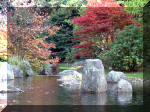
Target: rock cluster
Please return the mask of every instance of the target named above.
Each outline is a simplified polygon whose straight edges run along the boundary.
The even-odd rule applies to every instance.
[[[74,70],[66,70],[62,72],[59,73],[60,77],[61,76],[59,80],[63,81],[63,85],[68,85],[72,86],[75,85],[79,85],[79,86],[83,92],[92,92],[97,93],[106,92],[107,90],[107,82],[105,78],[104,69],[103,65],[101,60],[97,59],[87,59],[84,61],[77,62],[72,66],[83,66],[82,69]]]
[[[122,94],[120,93],[131,93],[132,95],[132,87],[131,83],[127,81],[127,78],[123,72],[113,71],[109,72],[106,78],[105,79],[104,67],[101,60],[97,59],[87,59],[82,61],[76,62],[71,66],[74,67],[81,66],[83,67],[78,69],[72,70],[66,70],[58,74],[62,77],[58,80],[63,82],[62,86],[64,85],[68,85],[71,87],[74,85],[80,85],[81,91],[86,92],[99,93],[106,92],[108,89],[108,93],[109,92]]]
[[[109,72],[106,78],[108,83],[112,83],[108,86],[112,86],[108,88],[110,89],[109,90],[112,92],[122,93],[123,92],[131,92],[132,94],[132,87],[131,83],[126,80],[127,78],[123,72],[122,72],[113,71]],[[112,84],[113,83],[115,84]]]
[[[0,88],[0,92],[4,92],[2,93],[9,92],[22,92],[21,90],[17,88],[12,86],[13,85],[8,85],[7,82],[8,80],[12,80],[16,78],[23,78],[23,70],[21,70],[21,68],[19,66],[15,65],[11,65],[6,62],[2,62],[1,64],[0,62],[0,86],[1,84]],[[27,75],[31,76],[34,75],[33,71],[32,71],[30,63],[27,61],[24,62],[24,63],[26,70]]]

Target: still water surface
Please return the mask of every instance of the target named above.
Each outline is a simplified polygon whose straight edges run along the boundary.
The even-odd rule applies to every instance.
[[[118,95],[114,94],[111,92],[109,92],[101,94],[81,94],[79,90],[71,90],[64,87],[59,86],[59,82],[57,82],[58,77],[56,76],[33,76],[35,77],[31,77],[24,79],[16,79],[8,82],[8,84],[13,85],[18,88],[22,89],[25,92],[21,93],[8,93],[7,95],[8,105],[142,105],[143,103],[143,93],[140,91],[134,91],[133,94],[122,94]],[[109,87],[111,90],[112,86],[111,88],[109,84]]]

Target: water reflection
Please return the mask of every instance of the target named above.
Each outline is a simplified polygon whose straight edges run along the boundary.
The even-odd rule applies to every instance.
[[[107,103],[107,94],[105,93],[102,93],[98,94],[81,94],[81,99],[82,105],[106,105]]]
[[[8,85],[10,85],[21,89],[25,92],[21,93],[16,92],[14,93],[8,93],[8,104],[11,105],[118,105],[122,104],[120,105],[130,104],[128,105],[137,104],[142,104],[142,94],[135,94],[129,93],[117,94],[113,92],[112,92],[115,88],[116,85],[110,84],[112,85],[108,85],[109,88],[107,93],[95,94],[85,94],[81,93],[79,89],[70,89],[63,87],[59,86],[59,84],[57,81],[58,77],[44,76],[34,76],[36,77],[32,77],[25,79],[17,79],[9,81]],[[0,97],[6,97],[1,95],[0,93]]]
[[[124,93],[117,93],[117,83],[108,83],[108,90],[109,96],[110,98],[108,99],[115,100],[113,99],[117,100],[117,102],[116,100],[117,104],[122,105],[127,104],[131,102],[132,102],[132,92]]]
[[[118,95],[118,100],[119,104],[124,105],[124,104],[128,104],[132,99],[132,93],[121,93],[119,94]]]

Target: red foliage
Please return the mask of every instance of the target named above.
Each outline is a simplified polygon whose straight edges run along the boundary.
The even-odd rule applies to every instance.
[[[88,0],[88,4],[87,5],[88,9],[84,11],[84,15],[80,17],[74,17],[72,21],[73,21],[73,23],[79,26],[80,26],[81,29],[76,31],[74,34],[75,35],[79,35],[79,37],[73,39],[74,41],[78,41],[82,42],[78,45],[73,46],[73,48],[80,48],[80,51],[77,53],[73,55],[76,56],[83,56],[92,57],[92,49],[95,47],[92,45],[96,43],[93,40],[94,37],[97,36],[100,38],[101,38],[108,41],[111,34],[111,38],[112,42],[115,38],[113,33],[117,30],[115,29],[123,29],[124,27],[124,26],[132,24],[139,24],[133,20],[133,15],[127,13],[124,9],[125,7],[120,6],[117,2],[115,2],[112,0],[101,0],[101,2],[98,2],[98,0]]]
[[[51,43],[50,44],[46,42],[45,43],[45,39],[47,38],[47,36],[43,37],[42,38],[38,37],[39,33],[48,33],[49,35],[53,35],[59,28],[55,26],[51,27],[47,25],[47,27],[45,24],[49,18],[49,15],[41,16],[36,12],[33,12],[33,10],[29,8],[25,9],[23,9],[24,13],[21,13],[21,8],[16,9],[15,13],[12,17],[11,13],[9,14],[8,28],[8,48],[11,55],[18,55],[22,57],[26,56],[31,62],[33,58],[34,59],[41,59],[46,61],[44,62],[58,62],[59,60],[59,58],[51,59],[49,59],[52,53],[49,49],[50,48],[56,48],[55,44]],[[19,25],[18,25],[17,21],[21,21]]]

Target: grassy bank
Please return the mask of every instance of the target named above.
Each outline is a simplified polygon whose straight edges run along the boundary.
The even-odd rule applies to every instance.
[[[128,72],[130,73],[126,73],[124,74],[128,77],[132,77],[130,78],[134,77],[143,78],[143,72]],[[71,65],[73,64],[67,63],[59,63],[59,69],[60,71],[67,70],[71,69]],[[110,71],[109,70],[105,70],[105,74],[107,75]]]
[[[67,63],[59,63],[59,68],[58,66],[59,70],[60,71],[67,70],[71,69],[71,65],[73,64]]]
[[[124,72],[127,77],[133,78],[134,77],[143,78],[143,72],[128,72],[126,73]],[[107,75],[110,71],[109,70],[105,70],[105,74]]]
[[[127,77],[134,77],[143,78],[143,72],[132,72],[134,73],[130,72],[132,73],[125,73]]]

